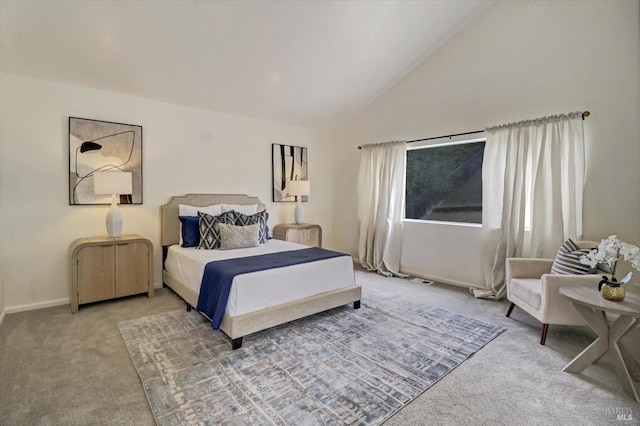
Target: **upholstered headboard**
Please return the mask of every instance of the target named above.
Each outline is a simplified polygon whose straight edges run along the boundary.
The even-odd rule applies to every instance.
[[[161,228],[161,246],[167,246],[180,243],[180,222],[178,218],[179,204],[183,204],[200,207],[217,204],[228,204],[245,205],[258,204],[258,212],[267,208],[257,197],[253,197],[243,194],[188,194],[179,196],[172,196],[166,204],[160,206]]]

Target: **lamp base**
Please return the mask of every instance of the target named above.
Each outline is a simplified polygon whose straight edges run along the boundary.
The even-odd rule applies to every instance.
[[[302,224],[303,222],[303,209],[302,205],[300,201],[298,201],[295,208],[294,215],[295,223],[298,224]]]
[[[116,195],[112,195],[112,202],[106,217],[106,223],[107,233],[110,238],[119,238],[121,234],[122,226],[122,216],[120,211],[117,205],[116,199]]]

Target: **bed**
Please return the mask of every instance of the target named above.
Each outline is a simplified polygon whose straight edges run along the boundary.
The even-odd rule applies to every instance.
[[[361,289],[355,282],[351,256],[341,256],[306,263],[247,273],[234,276],[228,300],[219,327],[231,340],[232,349],[241,348],[244,336],[284,323],[350,303],[357,309],[360,305]],[[173,197],[160,208],[161,224],[161,242],[163,249],[163,282],[185,301],[188,309],[198,306],[204,267],[210,261],[227,259],[234,257],[265,255],[282,251],[303,253],[313,249],[293,243],[272,239],[257,247],[232,250],[204,250],[193,247],[181,248],[181,222],[178,217],[180,205],[202,207],[215,205],[252,206],[257,205],[257,211],[266,210],[266,206],[255,197],[239,194],[188,194]]]

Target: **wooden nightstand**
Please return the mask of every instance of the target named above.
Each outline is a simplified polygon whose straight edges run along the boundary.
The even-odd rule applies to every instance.
[[[149,297],[153,297],[154,293],[153,280],[153,247],[150,241],[138,235],[123,235],[118,238],[99,237],[85,238],[78,239],[71,244],[69,251],[71,283],[71,292],[70,296],[71,312],[76,313],[80,304],[88,303],[147,292]]]
[[[275,226],[273,230],[273,238],[292,242],[300,244],[318,247],[322,247],[322,228],[316,224],[297,224],[294,223],[290,224],[280,224]]]

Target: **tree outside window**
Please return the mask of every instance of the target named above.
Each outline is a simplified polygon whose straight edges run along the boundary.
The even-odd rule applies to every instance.
[[[481,140],[467,141],[454,144],[409,148],[407,154],[405,218],[423,220],[482,224],[482,164],[485,140]]]

